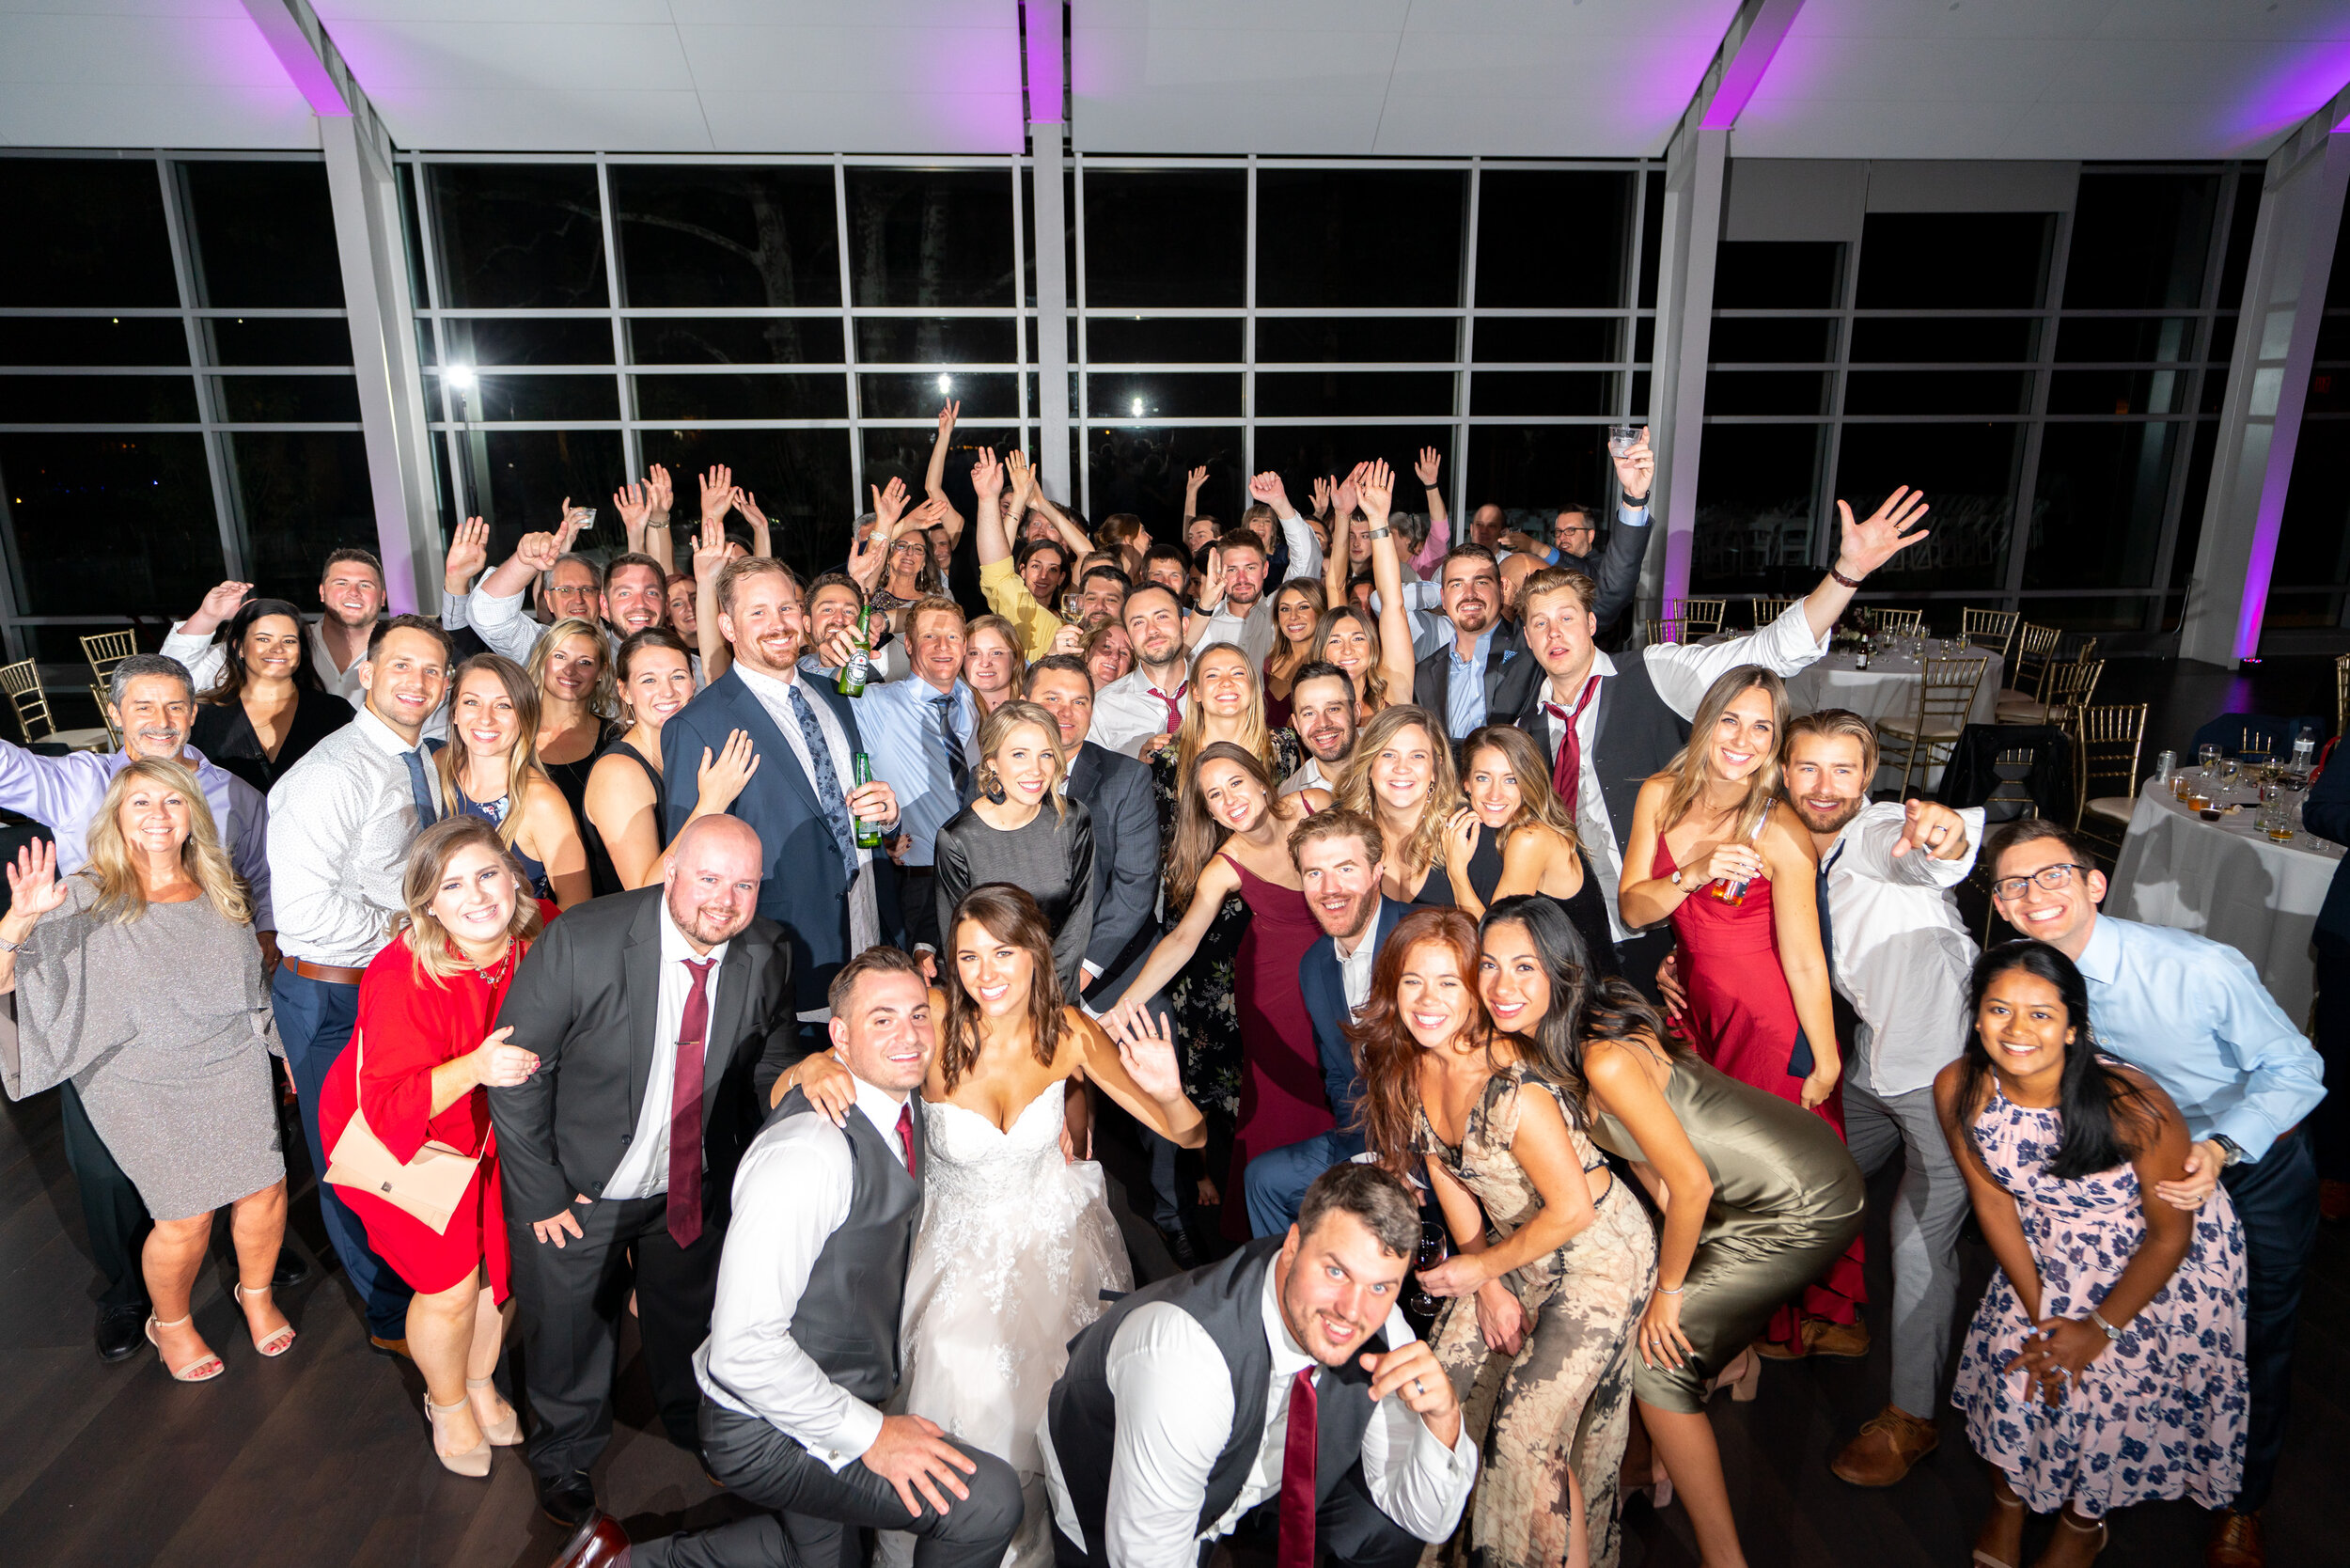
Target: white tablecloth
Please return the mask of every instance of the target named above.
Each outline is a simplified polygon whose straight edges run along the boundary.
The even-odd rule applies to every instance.
[[[2272,996],[2296,1024],[2308,1025],[2313,993],[2312,932],[2343,850],[2304,832],[2286,846],[2272,842],[2254,828],[2259,808],[2248,806],[2216,823],[2206,823],[2171,796],[2168,787],[2150,783],[2141,790],[2104,907],[2125,917],[2200,933],[2233,947],[2253,963]]]
[[[1919,661],[1878,654],[1866,671],[1856,667],[1853,654],[1838,651],[1810,665],[1787,682],[1791,712],[1800,714],[1829,708],[1844,708],[1876,723],[1890,718],[1915,720],[1921,666]],[[1973,649],[1934,657],[1956,658],[1981,655],[1987,660],[1982,680],[1977,689],[1968,722],[1982,724],[1994,723],[2004,662],[1995,651]]]

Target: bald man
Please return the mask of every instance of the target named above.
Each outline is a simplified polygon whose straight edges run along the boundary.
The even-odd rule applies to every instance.
[[[579,904],[551,924],[521,962],[498,1021],[541,1065],[522,1086],[491,1092],[534,1427],[527,1453],[544,1513],[573,1527],[595,1507],[588,1472],[610,1438],[616,1304],[625,1298],[630,1256],[652,1393],[670,1439],[697,1455],[699,1394],[690,1357],[707,1335],[734,1168],[760,1124],[769,1089],[798,1052],[790,944],[778,924],[755,914],[766,858],[758,832],[737,818],[712,815],[687,824],[664,857],[661,883]]]

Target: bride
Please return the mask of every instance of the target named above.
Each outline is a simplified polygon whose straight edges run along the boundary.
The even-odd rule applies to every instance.
[[[1051,1516],[1035,1435],[1071,1339],[1104,1310],[1104,1294],[1134,1288],[1122,1241],[1106,1204],[1101,1167],[1074,1155],[1085,1148],[1082,1083],[1091,1082],[1159,1135],[1184,1148],[1204,1143],[1205,1121],[1182,1091],[1175,1052],[1163,1021],[1140,1024],[1120,1043],[1061,998],[1055,977],[1051,934],[1031,895],[1005,883],[975,887],[955,911],[943,998],[934,994],[932,1016],[945,1019],[924,1095],[926,1107],[925,1209],[909,1262],[901,1336],[905,1364],[896,1407],[935,1421],[950,1435],[1003,1458],[1020,1473],[1026,1508],[1006,1564],[1044,1568],[1052,1562]],[[829,1106],[848,1074],[822,1057],[802,1070],[810,1101]],[[913,1538],[892,1531],[881,1537],[885,1561],[910,1560]]]

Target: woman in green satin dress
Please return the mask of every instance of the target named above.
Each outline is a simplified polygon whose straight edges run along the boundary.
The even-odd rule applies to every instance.
[[[1594,1144],[1627,1160],[1663,1215],[1654,1291],[1636,1333],[1633,1392],[1642,1421],[1690,1517],[1707,1568],[1732,1568],[1745,1562],[1704,1400],[1715,1385],[1750,1380],[1760,1366],[1749,1348],[1775,1312],[1837,1258],[1861,1228],[1864,1179],[1832,1125],[1797,1105],[1728,1076],[1693,1056],[1637,996],[1611,985],[1593,995],[1577,1034],[1581,1091]],[[1580,972],[1553,978],[1553,997],[1582,1007],[1587,984]]]

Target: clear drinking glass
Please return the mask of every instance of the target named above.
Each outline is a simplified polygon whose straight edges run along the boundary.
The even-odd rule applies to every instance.
[[[2217,744],[2205,743],[2198,746],[2198,765],[2207,777],[2216,773],[2216,766],[2221,755],[2221,748]]]
[[[1423,1222],[1419,1243],[1416,1252],[1414,1286],[1406,1306],[1416,1314],[1424,1317],[1432,1317],[1442,1309],[1442,1300],[1428,1294],[1419,1284],[1417,1270],[1435,1267],[1450,1256],[1449,1238],[1444,1227],[1433,1222]]]
[[[1612,424],[1608,428],[1607,447],[1611,456],[1620,458],[1629,453],[1633,447],[1637,444],[1641,427],[1635,424]]]

